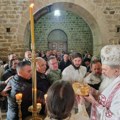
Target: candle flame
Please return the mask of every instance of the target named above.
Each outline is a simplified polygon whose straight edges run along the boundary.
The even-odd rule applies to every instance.
[[[44,97],[45,101],[47,97],[47,94],[45,94]]]
[[[34,7],[34,3],[31,3],[30,6],[32,9]]]
[[[16,99],[17,100],[21,100],[22,98],[22,93],[18,93],[15,95]]]

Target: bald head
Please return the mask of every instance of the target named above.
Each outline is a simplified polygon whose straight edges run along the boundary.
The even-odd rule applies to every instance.
[[[46,71],[46,62],[43,58],[39,57],[37,57],[36,60],[36,70],[40,73],[45,73]]]
[[[31,51],[26,51],[25,54],[25,59],[29,59],[33,56],[32,55]]]

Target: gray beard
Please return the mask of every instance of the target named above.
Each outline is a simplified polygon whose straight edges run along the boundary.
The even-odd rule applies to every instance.
[[[92,73],[95,77],[101,79],[101,75],[100,74],[96,74]]]
[[[91,84],[99,84],[102,80],[100,75],[95,75],[97,74],[92,73],[90,77],[90,80]]]
[[[109,78],[103,75],[103,79],[101,84],[99,88],[100,93],[104,91],[103,90],[109,86],[113,81],[114,80],[117,78],[115,76],[111,78]]]

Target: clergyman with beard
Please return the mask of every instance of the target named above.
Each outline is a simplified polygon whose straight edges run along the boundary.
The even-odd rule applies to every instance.
[[[102,70],[102,73],[104,76],[105,77],[104,80],[109,81],[113,80],[106,86],[99,96],[98,100],[95,99],[91,93],[90,93],[88,97],[85,97],[85,99],[92,103],[91,116],[91,120],[120,120],[120,45],[107,45],[103,47],[101,51]]]
[[[85,76],[87,72],[87,71],[86,67],[85,67],[81,65],[82,63],[82,55],[79,53],[75,52],[71,54],[71,58],[72,64],[65,68],[62,73],[62,79],[63,79],[67,81],[72,82],[77,81],[82,82],[82,81]]]
[[[91,70],[91,73],[86,76],[84,80],[85,83],[89,84],[89,85],[97,90],[98,90],[103,78],[102,75],[102,65],[100,61],[92,61],[90,66]]]

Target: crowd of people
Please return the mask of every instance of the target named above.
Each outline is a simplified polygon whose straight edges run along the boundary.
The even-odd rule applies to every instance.
[[[36,52],[36,65],[37,97],[37,102],[42,104],[42,109],[39,114],[45,116],[45,120],[105,120],[120,120],[120,106],[119,108],[120,101],[119,97],[120,97],[120,54],[120,45],[106,45],[101,49],[101,53],[100,58],[91,55],[87,52],[83,55],[78,52],[74,52],[69,54],[64,52],[61,53],[55,50],[49,50],[45,52],[47,53],[41,52]],[[31,114],[28,110],[28,108],[32,103],[32,70],[31,61],[32,53],[29,50],[25,52],[25,57],[21,60],[18,59],[17,55],[13,53],[8,56],[8,62],[4,64],[0,63],[1,64],[0,71],[0,95],[1,95],[0,99],[5,98],[3,106],[7,111],[7,120],[18,120],[18,107],[15,96],[18,93],[22,93],[23,95],[21,107],[22,113],[22,118],[23,120]],[[90,86],[89,95],[85,96],[76,95],[72,87],[72,84],[77,81],[83,84],[87,84]],[[44,95],[47,94],[47,97],[45,101]],[[0,100],[0,103],[3,103],[3,100]]]

